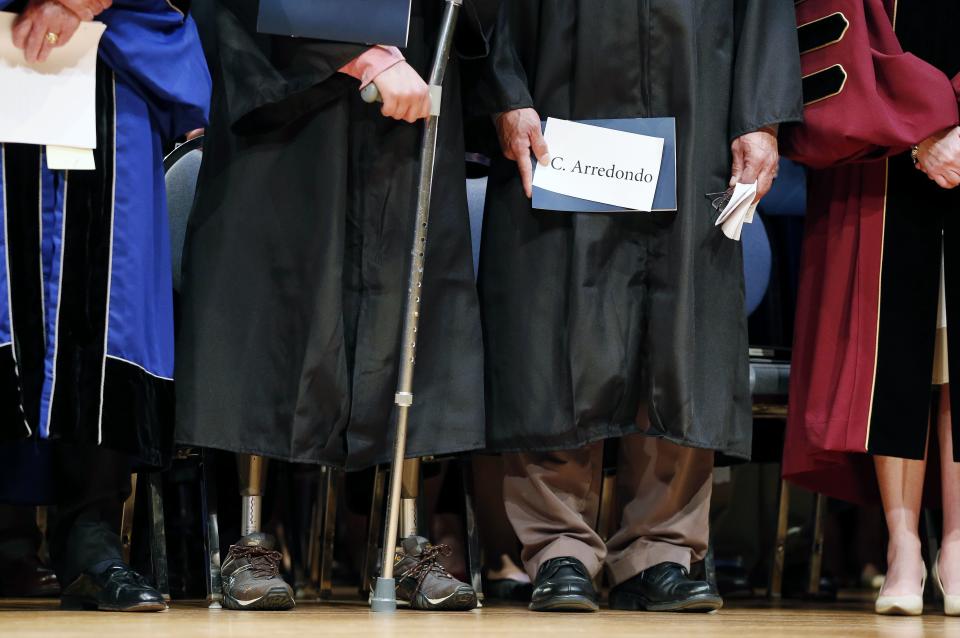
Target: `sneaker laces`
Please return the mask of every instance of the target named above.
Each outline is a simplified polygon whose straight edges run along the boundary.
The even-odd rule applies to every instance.
[[[432,573],[439,577],[453,580],[455,578],[439,563],[440,559],[452,555],[452,548],[444,543],[437,545],[430,545],[423,549],[419,557],[411,557],[416,559],[416,563],[403,574],[403,578],[412,578],[416,580],[416,584],[410,598],[415,598],[426,579]],[[400,554],[401,557],[410,556],[407,554]]]
[[[245,559],[249,562],[250,570],[254,576],[262,578],[271,578],[279,576],[279,568],[282,555],[279,551],[270,550],[260,546],[243,546],[233,545],[230,549],[228,558],[241,559]]]

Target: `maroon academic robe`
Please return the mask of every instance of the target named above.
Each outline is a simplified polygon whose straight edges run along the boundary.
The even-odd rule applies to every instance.
[[[806,230],[804,239],[790,389],[790,404],[783,469],[785,478],[809,489],[854,502],[876,501],[877,489],[870,453],[916,458],[923,455],[932,366],[933,326],[922,320],[922,349],[929,345],[930,366],[925,369],[926,353],[902,369],[878,369],[878,349],[897,349],[896,335],[889,334],[910,315],[895,310],[880,329],[882,280],[890,282],[906,273],[882,273],[885,241],[891,242],[888,208],[893,205],[892,183],[901,193],[927,189],[903,152],[932,134],[958,123],[959,75],[952,80],[941,68],[903,50],[900,43],[907,41],[897,29],[912,28],[912,24],[896,24],[897,12],[910,5],[924,11],[937,4],[955,18],[955,0],[899,0],[845,0],[805,0],[797,4],[806,107],[804,124],[784,129],[781,141],[784,155],[816,169],[810,171]],[[924,248],[935,262],[936,280],[921,285],[925,307],[939,283],[939,227],[925,234],[933,242]],[[900,412],[897,393],[905,386],[912,386],[913,408]],[[957,39],[960,22],[949,26]],[[945,40],[942,48],[960,52]]]

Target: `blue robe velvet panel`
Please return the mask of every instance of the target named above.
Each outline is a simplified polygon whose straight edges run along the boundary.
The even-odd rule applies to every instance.
[[[100,46],[97,75],[97,142],[95,171],[57,171],[48,169],[43,146],[0,144],[0,434],[5,440],[35,436],[95,443],[128,452],[146,465],[161,465],[169,447],[173,413],[173,305],[169,237],[162,161],[164,142],[190,129],[205,126],[211,84],[193,22],[163,0],[119,0],[97,18],[108,25]],[[0,0],[0,9],[11,3]]]

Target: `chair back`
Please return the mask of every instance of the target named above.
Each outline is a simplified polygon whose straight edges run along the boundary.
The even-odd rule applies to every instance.
[[[173,272],[173,286],[175,291],[179,291],[181,283],[181,265],[186,231],[189,218],[193,205],[202,158],[202,149],[203,137],[201,136],[179,146],[164,159],[165,179],[171,241],[171,253]]]

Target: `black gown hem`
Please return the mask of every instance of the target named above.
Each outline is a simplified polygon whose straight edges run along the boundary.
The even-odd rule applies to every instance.
[[[491,445],[481,451],[492,454],[541,452],[553,452],[580,449],[598,441],[635,434],[640,434],[661,439],[680,446],[692,448],[712,450],[734,460],[749,461],[752,455],[748,446],[712,443],[675,436],[666,433],[646,431],[635,425],[631,426],[624,425],[611,427],[605,431],[596,433],[573,442],[568,440],[557,443],[533,443],[529,442]]]
[[[575,437],[571,437],[569,431],[560,436],[547,438],[541,437],[525,437],[519,440],[514,439],[488,445],[484,452],[505,453],[549,452],[580,449],[595,442],[643,432],[636,423],[631,422],[626,424],[603,425],[588,429],[578,426]],[[501,428],[501,431],[510,431],[510,428]]]
[[[176,445],[180,448],[205,448],[218,450],[230,453],[260,456],[273,460],[283,462],[341,468],[347,471],[358,471],[382,464],[388,464],[393,460],[392,445],[388,451],[369,459],[362,459],[358,461],[348,461],[310,457],[304,457],[243,447],[243,446],[183,439],[178,439]],[[460,444],[446,448],[423,450],[411,447],[407,451],[407,458],[434,457],[442,457],[466,454],[484,450],[484,441],[475,441],[469,444]]]

